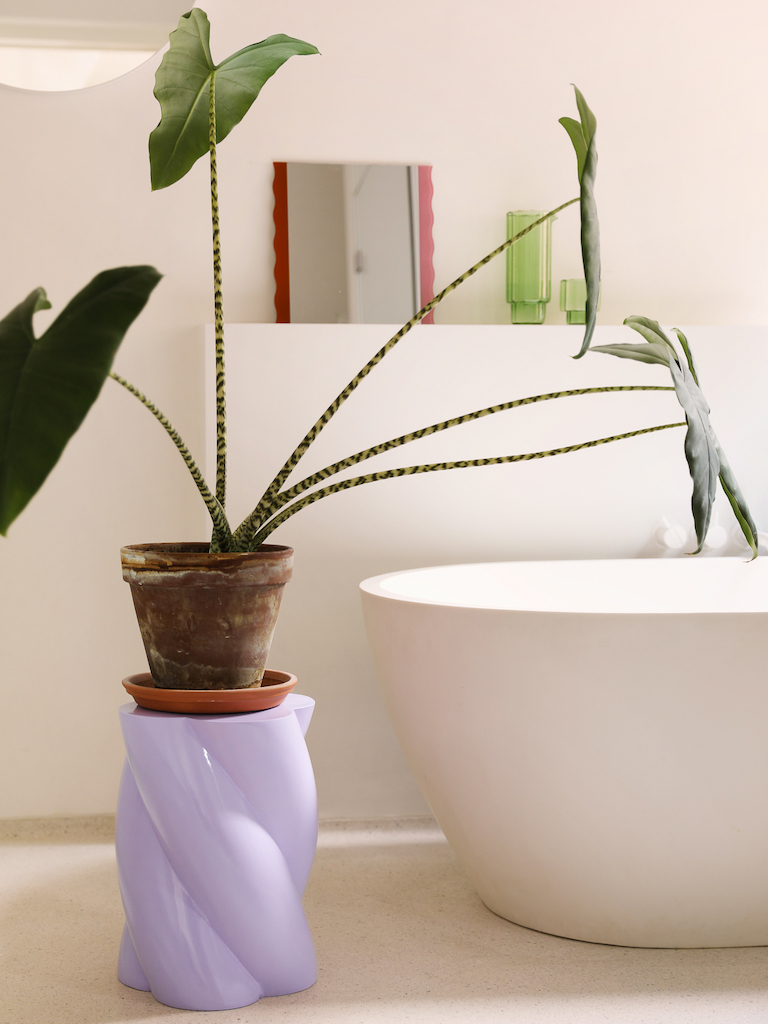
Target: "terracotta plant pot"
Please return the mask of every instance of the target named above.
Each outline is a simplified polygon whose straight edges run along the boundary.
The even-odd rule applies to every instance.
[[[236,689],[261,685],[279,610],[284,585],[292,576],[293,548],[265,544],[255,552],[211,554],[207,543],[136,544],[121,548],[123,578],[129,583],[152,678],[156,687],[178,689]]]

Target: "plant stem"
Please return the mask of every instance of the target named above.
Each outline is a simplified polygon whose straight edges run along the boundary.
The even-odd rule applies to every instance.
[[[251,516],[235,531],[235,542],[239,546],[245,538],[252,537],[261,525],[282,507],[316,484],[350,467],[384,452],[441,431],[494,414],[523,406],[560,398],[602,393],[636,391],[675,391],[671,386],[626,385],[594,387],[543,394],[498,404],[425,427],[366,449],[322,469],[275,496],[270,506],[262,515],[261,521],[257,521]]]
[[[498,247],[451,283],[420,310],[381,348],[337,397],[320,418],[297,447],[272,482],[249,519],[262,517],[265,510],[269,507],[285,481],[311,444],[332,417],[362,381],[401,339],[450,293],[494,258],[537,227],[567,207],[579,202],[579,198],[575,198],[550,211]]]
[[[398,468],[344,480],[325,488],[313,492],[288,507],[260,529],[251,543],[250,550],[256,550],[276,528],[304,507],[332,494],[368,483],[409,475],[461,468],[477,467],[532,460],[552,456],[568,453],[645,434],[687,425],[685,421],[646,428],[561,448],[541,452],[463,461],[437,463]]]
[[[179,451],[209,511],[217,536],[223,538],[223,546],[220,550],[232,550],[233,540],[230,527],[221,504],[211,492],[189,450],[181,437],[164,414],[140,391],[133,385],[113,371],[108,375],[136,397],[157,419],[169,435]]]
[[[215,89],[215,74],[211,75],[209,110],[209,136],[213,258],[216,368],[216,496],[222,508],[226,507],[226,421],[223,308],[220,234],[217,186]]]

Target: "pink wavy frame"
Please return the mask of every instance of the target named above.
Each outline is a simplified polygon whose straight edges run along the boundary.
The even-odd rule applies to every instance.
[[[434,251],[433,228],[434,219],[432,207],[433,189],[431,174],[432,167],[428,165],[419,165],[418,170],[419,213],[420,265],[420,308],[424,307],[434,296],[434,272],[433,259]],[[432,311],[421,320],[423,324],[434,324],[433,313]]]

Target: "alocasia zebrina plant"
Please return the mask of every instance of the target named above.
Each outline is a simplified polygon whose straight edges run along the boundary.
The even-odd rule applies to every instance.
[[[252,512],[234,531],[226,518],[226,422],[223,311],[216,147],[246,115],[266,81],[292,56],[318,53],[313,45],[279,34],[240,50],[216,66],[210,53],[210,26],[205,13],[196,8],[182,17],[156,75],[155,94],[161,106],[161,120],[149,138],[152,189],[165,188],[182,178],[202,155],[210,154],[216,365],[217,455],[215,495],[210,490],[184,442],[165,417],[140,390],[111,370],[112,359],[127,328],[146,302],[160,275],[153,268],[139,267],[107,271],[90,282],[39,340],[32,333],[31,318],[46,298],[39,288],[0,323],[0,532],[4,532],[41,485],[109,375],[138,398],[154,414],[179,449],[212,518],[211,551],[250,551],[260,546],[277,526],[311,503],[342,490],[398,476],[543,458],[686,424],[669,423],[547,451],[482,459],[409,466],[352,477],[318,488],[323,481],[382,452],[436,432],[523,405],[570,396],[620,391],[675,390],[687,416],[686,454],[694,483],[694,519],[700,548],[707,532],[718,474],[752,550],[757,553],[756,528],[710,426],[687,341],[678,333],[685,360],[654,322],[631,317],[628,324],[646,335],[647,345],[614,345],[594,349],[667,365],[673,375],[673,386],[633,385],[577,389],[517,399],[436,423],[360,451],[284,489],[285,483],[308,448],[343,403],[396,344],[446,296],[495,257],[566,207],[580,202],[582,254],[587,284],[586,328],[579,357],[587,352],[594,331],[600,283],[599,231],[594,189],[597,161],[596,120],[579,90],[575,90],[580,120],[561,119],[576,149],[580,196],[556,207],[470,268],[422,308],[368,362],[324,412],[285,463]]]

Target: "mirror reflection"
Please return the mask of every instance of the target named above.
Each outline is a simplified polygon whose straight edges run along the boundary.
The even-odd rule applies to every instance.
[[[288,163],[274,164],[276,322],[313,323],[404,323],[434,296],[431,167],[411,165]],[[432,322],[432,313],[423,322]]]

